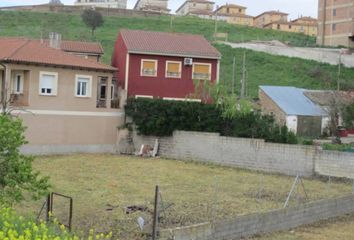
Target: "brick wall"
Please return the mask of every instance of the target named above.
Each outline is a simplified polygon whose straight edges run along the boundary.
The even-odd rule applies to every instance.
[[[326,151],[319,150],[312,146],[292,145],[282,144],[266,143],[262,140],[256,139],[249,139],[226,137],[222,137],[215,133],[188,132],[180,131],[176,131],[172,137],[167,137],[161,138],[150,136],[140,136],[135,133],[133,137],[134,141],[135,149],[139,151],[141,144],[148,144],[153,146],[156,138],[159,138],[160,147],[159,152],[160,156],[172,159],[185,160],[192,160],[213,163],[226,166],[230,166],[262,171],[292,175],[300,174],[304,176],[310,176],[314,174],[337,177],[354,178],[354,154],[350,153]]]

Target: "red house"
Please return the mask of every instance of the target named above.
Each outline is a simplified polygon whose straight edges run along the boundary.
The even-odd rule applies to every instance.
[[[177,33],[154,32],[135,30],[121,30],[117,39],[112,59],[112,66],[118,68],[117,78],[120,89],[125,91],[125,96],[130,97],[137,97],[160,98],[172,100],[183,100],[190,96],[195,92],[195,80],[218,82],[219,78],[220,62],[221,55],[203,36]]]

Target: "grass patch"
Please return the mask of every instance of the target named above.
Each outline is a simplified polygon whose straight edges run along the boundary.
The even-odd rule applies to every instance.
[[[30,12],[0,11],[0,36],[23,36],[35,38],[47,37],[50,32],[55,31],[63,34],[63,39],[72,40],[97,41],[101,42],[105,50],[104,62],[110,64],[115,41],[120,29],[139,29],[157,31],[170,31],[170,17],[165,16],[141,18],[131,17],[104,17],[105,22],[103,26],[97,29],[95,38],[91,36],[90,29],[86,27],[78,15],[55,13],[36,13]],[[240,89],[241,65],[243,53],[246,50],[247,58],[247,70],[248,78],[247,87],[249,96],[254,98],[258,96],[258,85],[288,85],[305,88],[316,89],[331,89],[336,86],[337,72],[337,67],[326,64],[301,59],[276,56],[251,50],[235,49],[222,45],[215,45],[223,55],[221,67],[221,81],[231,89],[233,56],[237,57],[237,89]],[[255,40],[279,40],[297,46],[315,46],[315,38],[306,36],[302,34],[292,33],[234,25],[221,22],[219,26],[219,32],[229,32],[229,41],[236,42]],[[207,39],[212,40],[214,31],[214,22],[194,17],[175,17],[173,23],[173,31],[205,35]],[[342,88],[354,88],[354,72],[352,68],[342,68]]]
[[[34,168],[51,177],[51,181],[54,191],[74,197],[74,214],[73,225],[76,230],[86,231],[92,227],[102,232],[116,231],[121,232],[123,239],[139,239],[139,233],[136,222],[137,216],[142,216],[150,223],[152,215],[148,212],[141,213],[125,214],[124,207],[132,205],[142,205],[147,206],[149,210],[153,210],[154,186],[160,184],[164,206],[173,205],[162,214],[162,227],[180,226],[209,221],[213,219],[225,218],[282,207],[295,177],[275,175],[224,167],[171,160],[130,157],[107,155],[73,155],[69,156],[38,157],[34,163]],[[304,182],[310,201],[320,199],[346,195],[351,192],[351,185],[343,182],[332,182],[329,187],[325,182],[314,179],[305,179]],[[34,202],[29,201],[15,207],[21,214],[34,214],[38,212],[43,201]],[[57,215],[65,219],[64,209],[58,202]],[[299,187],[299,199],[304,201],[304,195]],[[291,201],[291,206],[298,205],[297,197]],[[107,211],[110,207],[112,211]]]
[[[354,233],[354,213],[340,218],[337,218],[302,227],[289,231],[271,234],[267,234],[266,236],[251,238],[253,240],[320,240],[336,240],[353,239]]]

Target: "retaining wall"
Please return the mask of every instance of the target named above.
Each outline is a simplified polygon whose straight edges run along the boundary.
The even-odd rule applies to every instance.
[[[42,12],[54,12],[59,13],[76,14],[80,14],[86,9],[90,7],[86,6],[80,6],[62,5],[64,6],[58,5],[54,5],[45,4],[41,5],[31,5],[23,6],[1,7],[0,11],[19,11]],[[156,12],[151,12],[134,10],[130,9],[108,8],[101,8],[97,7],[95,9],[105,16],[122,16],[145,17],[152,16],[167,15],[162,13]]]

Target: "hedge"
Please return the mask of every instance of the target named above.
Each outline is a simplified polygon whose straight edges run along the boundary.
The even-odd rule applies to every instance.
[[[262,138],[269,142],[286,143],[297,144],[297,137],[291,132],[289,132],[286,126],[280,126],[276,124],[274,118],[269,115],[261,115],[258,111],[245,114],[241,114],[232,118],[226,118],[222,117],[222,110],[215,104],[207,104],[195,102],[181,101],[169,101],[158,99],[129,99],[125,108],[126,115],[131,117],[134,124],[137,128],[138,133],[143,135],[164,136],[171,136],[175,130],[209,132],[217,132],[224,136],[252,138]]]

